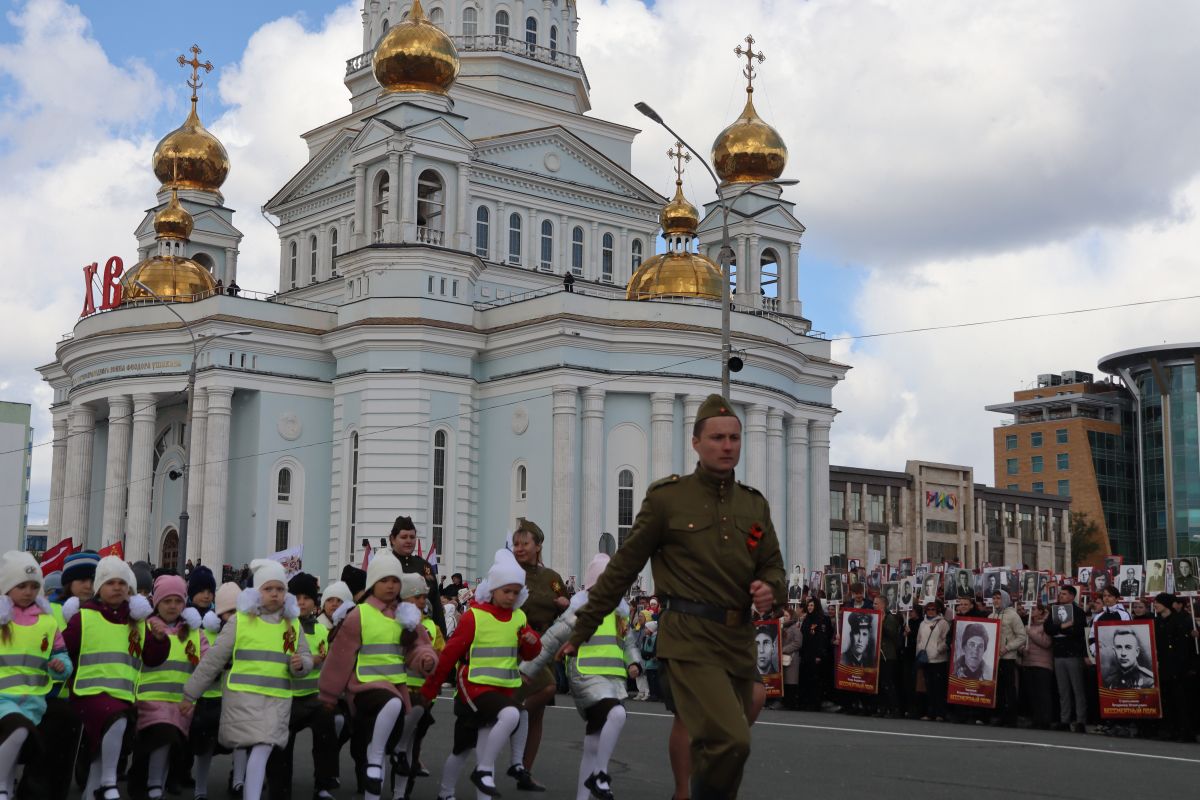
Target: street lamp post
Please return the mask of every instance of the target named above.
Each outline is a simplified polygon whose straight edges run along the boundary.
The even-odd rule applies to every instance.
[[[244,330],[197,338],[190,324],[166,301],[141,281],[135,281],[138,287],[153,297],[165,308],[178,318],[191,339],[193,354],[188,373],[186,391],[187,401],[184,441],[181,442],[184,452],[183,466],[181,478],[181,511],[179,517],[179,544],[178,573],[183,576],[187,555],[188,536],[190,516],[188,512],[191,449],[189,440],[193,430],[194,396],[198,357],[205,347],[221,338],[250,335],[252,331]]]
[[[728,227],[730,211],[740,198],[752,189],[766,185],[783,187],[798,184],[797,179],[783,179],[759,181],[746,185],[728,202],[721,192],[721,182],[703,156],[671,129],[654,109],[644,102],[637,102],[634,107],[642,114],[658,124],[674,136],[678,142],[690,151],[705,168],[714,181],[717,191],[717,200],[722,210],[722,243],[718,259],[722,277],[722,309],[721,348],[722,352],[721,395],[728,401],[730,397],[731,320],[730,267],[733,257]]]

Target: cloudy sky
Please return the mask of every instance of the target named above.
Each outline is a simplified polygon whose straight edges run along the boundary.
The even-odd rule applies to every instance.
[[[580,43],[596,115],[646,129],[632,103],[645,99],[698,147],[708,142],[740,111],[742,80],[732,48],[751,32],[766,55],[755,103],[790,145],[787,175],[801,182],[787,192],[807,230],[800,260],[804,314],[835,340],[835,356],[855,367],[834,396],[841,413],[833,432],[834,462],[894,470],[913,458],[974,465],[978,480],[992,480],[991,430],[1002,418],[982,410],[1045,372],[1094,368],[1099,356],[1125,348],[1196,339],[1196,300],[921,333],[855,339],[859,335],[1199,295],[1200,111],[1193,78],[1200,73],[1200,4],[1085,3],[834,0],[581,0]],[[325,0],[212,0],[202,6],[141,0],[8,0],[0,37],[0,235],[7,287],[0,297],[0,399],[33,403],[37,443],[49,439],[48,393],[33,368],[52,360],[55,342],[74,325],[82,303],[82,265],[116,254],[133,260],[133,230],[157,189],[148,164],[156,140],[183,121],[188,94],[174,57],[195,41],[218,66],[202,93],[201,117],[229,149],[234,168],[223,190],[245,235],[239,277],[246,288],[273,290],[277,239],[257,210],[305,161],[300,133],[348,111],[343,62],[361,50],[360,3]],[[634,147],[635,172],[665,192],[670,186],[666,133],[647,128]],[[36,448],[30,520],[45,518],[51,448]],[[696,171],[687,187],[694,202],[712,194]]]

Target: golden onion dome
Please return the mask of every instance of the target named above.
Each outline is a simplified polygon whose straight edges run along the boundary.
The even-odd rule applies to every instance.
[[[122,306],[156,299],[154,295],[168,302],[196,302],[216,293],[215,281],[209,271],[193,260],[177,256],[157,255],[141,261],[121,277]],[[143,284],[155,294],[147,293],[138,283]]]
[[[712,148],[712,165],[724,184],[751,183],[778,179],[783,172],[787,161],[787,147],[778,132],[759,117],[754,107],[752,98],[753,88],[748,86],[746,104],[740,117],[717,136]]]
[[[182,207],[178,200],[176,191],[172,190],[171,199],[167,205],[154,216],[154,229],[158,239],[171,239],[188,240],[194,227],[194,220],[188,211]]]
[[[408,18],[388,30],[376,47],[373,56],[373,72],[380,86],[387,92],[427,92],[446,94],[455,81],[460,69],[460,61],[456,47],[450,37],[425,16],[420,0],[415,0]]]
[[[676,252],[671,251],[648,258],[632,276],[627,288],[627,300],[646,300],[665,297],[694,297],[721,300],[721,271],[719,266],[705,256],[685,251]]]
[[[694,235],[700,223],[700,216],[697,208],[684,197],[682,189],[682,181],[677,179],[675,196],[662,210],[660,214],[660,223],[666,238],[681,235]]]
[[[204,128],[197,115],[196,101],[193,97],[190,113],[183,125],[165,136],[158,144],[154,152],[152,163],[154,173],[165,189],[189,189],[216,193],[227,177],[230,169],[230,160],[224,147],[216,137]]]

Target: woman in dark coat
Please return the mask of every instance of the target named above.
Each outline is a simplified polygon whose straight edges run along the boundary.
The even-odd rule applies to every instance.
[[[806,613],[802,626],[802,642],[800,650],[800,678],[801,706],[809,710],[819,710],[823,698],[824,674],[832,658],[833,652],[832,642],[834,634],[833,624],[822,608],[820,600],[811,597],[807,602]]]

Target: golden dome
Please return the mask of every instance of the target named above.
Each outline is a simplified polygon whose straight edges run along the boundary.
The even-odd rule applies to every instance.
[[[230,164],[228,154],[219,140],[203,127],[197,115],[196,100],[193,96],[190,113],[182,126],[168,134],[157,144],[152,161],[154,173],[165,189],[191,189],[216,193],[229,174]]]
[[[740,117],[717,136],[712,149],[712,165],[723,183],[751,183],[778,179],[783,172],[787,161],[787,148],[778,132],[759,117],[754,107],[752,98],[753,88],[748,86],[746,104]]]
[[[215,281],[207,269],[191,259],[175,256],[156,255],[142,261],[124,273],[121,279],[122,300],[120,305],[129,305],[142,301],[155,301],[155,297],[136,285],[139,281],[155,293],[157,297],[170,302],[194,302],[215,294],[216,290]]]
[[[178,202],[177,192],[173,188],[170,203],[155,215],[154,226],[157,238],[187,240],[190,236],[194,226],[193,218]]]
[[[390,29],[378,43],[373,56],[373,68],[376,79],[385,92],[408,92],[413,91],[446,94],[455,81],[460,69],[460,60],[455,46],[449,36],[426,18],[420,0],[415,0],[408,18]]]
[[[627,287],[627,300],[645,300],[663,297],[698,297],[716,300],[721,300],[721,271],[719,266],[703,255],[685,251],[663,253],[647,259],[633,275]]]
[[[663,229],[663,235],[667,238],[680,235],[694,236],[701,220],[698,209],[685,198],[682,191],[682,181],[677,179],[675,196],[662,210],[660,214],[660,223]]]

